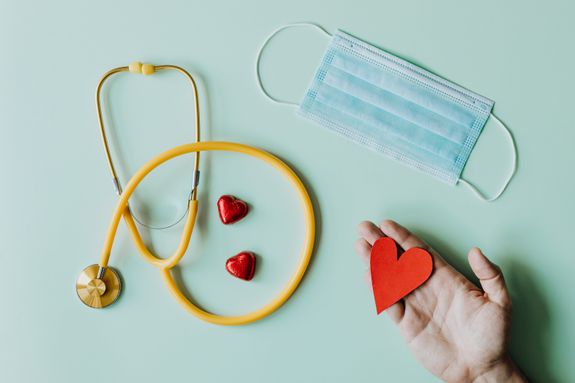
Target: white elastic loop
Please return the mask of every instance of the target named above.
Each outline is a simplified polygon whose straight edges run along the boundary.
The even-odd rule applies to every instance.
[[[256,73],[257,83],[259,88],[266,97],[274,103],[287,105],[298,106],[298,103],[290,101],[277,98],[273,96],[264,88],[261,77],[260,70],[260,63],[262,54],[264,49],[272,38],[280,32],[288,28],[304,26],[311,27],[315,28],[321,32],[322,32],[329,37],[333,36],[322,27],[316,24],[308,22],[298,22],[294,23],[287,24],[278,28],[269,35],[265,40],[261,46],[258,52],[256,62]]]
[[[493,113],[489,114],[508,135],[513,151],[512,169],[506,180],[500,189],[495,195],[491,197],[487,197],[482,193],[480,192],[478,188],[468,181],[467,181],[462,178],[461,177],[459,181],[463,183],[466,186],[480,199],[487,202],[491,202],[499,198],[506,189],[516,172],[517,168],[517,150],[515,142],[512,133]]]

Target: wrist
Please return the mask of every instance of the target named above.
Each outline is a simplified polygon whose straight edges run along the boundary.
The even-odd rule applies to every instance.
[[[519,369],[509,357],[507,357],[502,360],[494,364],[488,368],[476,374],[474,378],[469,380],[475,383],[491,383],[500,382],[523,383],[528,381]]]

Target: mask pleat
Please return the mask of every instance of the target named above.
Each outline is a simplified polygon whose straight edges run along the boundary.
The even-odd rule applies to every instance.
[[[398,75],[407,77],[410,82],[418,84],[438,93],[438,96],[445,98],[462,105],[467,109],[482,113],[484,112],[489,113],[493,106],[493,101],[432,73],[427,70],[422,68],[374,46],[366,43],[339,30],[333,37],[331,47],[341,53],[350,54],[369,64],[377,65],[378,67],[387,69]]]
[[[320,102],[342,111],[354,117],[358,120],[362,120],[370,124],[373,129],[381,130],[387,134],[389,139],[399,137],[415,145],[450,161],[454,162],[459,152],[460,146],[455,143],[433,133],[387,111],[365,102],[347,93],[343,92],[324,83],[318,90],[317,96],[316,100]]]
[[[390,135],[389,133],[382,129],[374,129],[373,125],[369,124],[350,115],[341,110],[320,102],[317,98],[311,107],[304,110],[300,109],[299,113],[337,132],[358,143],[377,151],[383,152],[387,155],[395,159],[403,162],[410,161],[410,166],[432,173],[439,178],[449,179],[449,174],[442,174],[444,168],[450,169],[454,166],[453,162],[439,156],[422,148],[414,149],[412,142],[404,140],[400,137]],[[392,141],[393,145],[385,144]],[[425,164],[435,164],[430,167]]]
[[[407,80],[403,77],[390,71],[386,66],[380,67],[374,64],[361,62],[357,57],[346,52],[338,52],[334,57],[331,66],[345,71],[363,80],[389,92],[410,102],[418,105],[461,125],[467,127],[471,126],[476,118],[476,114],[467,109],[463,105],[459,105],[451,101],[437,96],[434,91],[430,89]]]
[[[331,67],[327,73],[324,82],[327,84],[397,116],[420,127],[443,137],[448,140],[460,145],[465,141],[469,127],[456,122],[384,89],[376,86],[337,68]]]

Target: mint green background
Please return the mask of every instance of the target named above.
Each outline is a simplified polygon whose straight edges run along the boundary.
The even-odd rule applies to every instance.
[[[0,307],[0,382],[202,381],[207,382],[317,382],[436,381],[414,360],[389,318],[375,316],[371,294],[363,279],[365,268],[353,253],[357,222],[391,217],[414,229],[468,276],[465,252],[477,244],[504,269],[513,297],[515,313],[510,353],[535,382],[572,381],[575,313],[573,302],[574,163],[573,88],[575,3],[568,1],[324,1],[155,1],[35,1],[0,1],[0,246],[2,303]],[[285,159],[304,177],[317,208],[318,242],[309,272],[293,298],[275,314],[253,325],[229,328],[202,323],[179,307],[161,281],[159,273],[136,253],[122,224],[110,263],[121,271],[126,286],[119,302],[103,311],[86,309],[75,296],[74,279],[86,265],[97,262],[115,200],[97,129],[93,90],[104,71],[136,60],[182,65],[199,78],[204,139],[233,140],[264,148]],[[479,202],[465,188],[448,186],[351,143],[297,117],[292,108],[269,103],[257,90],[253,64],[260,43],[275,27],[293,21],[316,21],[331,31],[341,28],[496,101],[495,111],[513,130],[519,150],[519,170],[505,195],[494,204]],[[303,235],[301,208],[286,182],[267,165],[232,154],[204,155],[200,219],[181,272],[187,288],[202,306],[220,313],[239,314],[263,305],[277,293],[293,271]],[[113,79],[106,93],[112,140],[124,180],[151,156],[171,146],[191,140],[191,92],[176,73],[147,77],[124,75]],[[306,28],[281,34],[264,55],[262,73],[273,94],[295,100],[300,99],[328,40]],[[189,187],[191,158],[171,162],[145,181],[135,198],[135,209],[155,223],[166,223],[180,213]],[[490,193],[496,189],[509,169],[510,155],[505,135],[490,122],[481,137],[463,175]],[[215,200],[227,192],[249,200],[254,211],[240,224],[224,227],[217,219]],[[244,283],[225,274],[224,259],[245,248],[258,252],[260,263],[254,282]],[[165,255],[175,247],[181,227],[151,235],[156,250]]]

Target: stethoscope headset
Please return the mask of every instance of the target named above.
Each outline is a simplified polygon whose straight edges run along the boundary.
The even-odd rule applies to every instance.
[[[267,152],[251,146],[232,142],[212,141],[200,142],[200,123],[198,93],[195,79],[183,68],[173,65],[155,65],[135,62],[127,66],[114,68],[103,75],[98,84],[96,92],[96,102],[98,121],[107,161],[118,198],[106,236],[99,263],[86,267],[81,273],[76,282],[76,291],[82,302],[93,308],[103,308],[115,302],[120,294],[122,286],[120,276],[109,264],[113,244],[120,221],[123,217],[136,248],[146,261],[158,268],[169,290],[180,304],[198,318],[218,325],[241,325],[256,321],[272,313],[288,300],[299,284],[308,266],[313,250],[315,235],[315,218],[312,204],[305,186],[293,170],[278,158]],[[281,292],[270,302],[263,307],[247,314],[235,316],[223,316],[208,312],[191,302],[178,286],[172,275],[172,270],[180,261],[186,253],[195,224],[198,208],[198,198],[200,151],[226,151],[239,153],[259,159],[274,167],[287,178],[296,190],[303,207],[306,227],[306,234],[302,251],[295,271]],[[195,125],[195,142],[175,147],[164,152],[151,159],[134,174],[124,188],[120,184],[112,158],[105,130],[101,102],[101,93],[104,83],[113,75],[124,72],[138,73],[148,75],[165,70],[173,70],[185,75],[193,90]],[[130,198],[141,181],[153,170],[160,165],[172,159],[193,152],[194,160],[192,187],[188,202],[187,215],[178,247],[171,256],[162,259],[148,249],[142,238],[128,204]],[[183,215],[179,220],[168,226],[173,226],[183,219]]]

